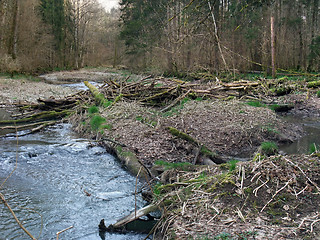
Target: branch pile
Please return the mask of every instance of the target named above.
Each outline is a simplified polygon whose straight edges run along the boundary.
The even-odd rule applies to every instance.
[[[218,167],[208,167],[192,172],[170,170],[162,184],[154,190],[156,203],[167,203],[163,213],[162,223],[158,226],[158,230],[169,239],[173,231],[176,239],[184,239],[190,236],[217,238],[224,234],[231,239],[314,239],[319,238],[320,222],[320,216],[319,209],[320,199],[319,195],[320,191],[319,185],[320,179],[319,156],[279,156],[267,158],[257,155],[254,161],[238,163],[233,171],[229,164]],[[166,232],[169,227],[172,232]]]
[[[229,96],[239,96],[248,90],[259,86],[259,82],[242,81],[230,83],[223,83],[219,81],[207,83],[187,82],[175,79],[170,79],[161,77],[153,78],[149,76],[135,82],[129,82],[128,78],[122,81],[121,80],[117,82],[112,80],[107,80],[105,84],[100,88],[100,92],[107,98],[114,99],[120,95],[127,100],[138,101],[147,104],[158,106],[162,106],[166,104],[171,103],[169,106],[174,105],[185,97],[198,98],[196,97],[207,98],[225,98]]]

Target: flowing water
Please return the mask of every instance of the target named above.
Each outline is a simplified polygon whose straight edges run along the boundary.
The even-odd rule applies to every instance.
[[[60,234],[58,239],[77,239],[81,240],[110,239],[144,239],[144,234],[111,234],[99,235],[98,226],[100,220],[104,219],[107,226],[125,215],[129,214],[135,208],[135,178],[129,175],[111,155],[107,154],[103,148],[91,145],[87,140],[79,138],[73,134],[68,124],[62,124],[50,128],[43,132],[22,137],[17,140],[14,136],[10,137],[0,138],[0,185],[14,168],[17,160],[17,168],[0,190],[24,226],[37,238],[41,231],[40,239],[56,239],[56,233],[73,225],[73,228]],[[0,204],[0,239],[21,240],[29,238],[19,227],[4,204]],[[145,204],[141,197],[137,197],[137,207],[141,207]],[[85,192],[92,195],[88,197]]]

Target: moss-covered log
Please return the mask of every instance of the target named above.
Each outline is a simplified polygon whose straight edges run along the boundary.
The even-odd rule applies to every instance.
[[[60,119],[66,116],[72,112],[74,112],[71,110],[65,110],[60,112],[52,111],[47,111],[34,114],[29,117],[15,120],[4,120],[0,121],[0,126],[11,126],[17,124],[33,123],[34,122],[44,121],[55,120]]]
[[[190,143],[194,144],[200,147],[201,146],[200,152],[202,156],[208,157],[209,158],[215,163],[219,164],[224,163],[226,163],[226,159],[215,152],[209,149],[203,144],[193,138],[189,135],[185,133],[180,131],[177,129],[172,127],[168,127],[169,132],[174,136],[178,137],[189,142]]]
[[[197,141],[189,135],[185,133],[180,131],[177,129],[173,127],[168,127],[169,132],[174,136],[178,137],[189,142],[193,144],[199,145],[198,141]]]
[[[319,81],[314,81],[308,82],[307,87],[309,88],[313,88],[320,87],[320,81],[318,80]]]
[[[140,177],[146,178],[145,177],[149,178],[150,177],[150,173],[146,167],[141,164],[141,163],[134,153],[130,151],[124,151],[119,145],[116,150],[117,156],[121,163],[127,168],[129,172],[136,176],[140,173]]]
[[[97,104],[101,106],[103,106],[106,101],[107,103],[107,101],[102,93],[100,93],[98,89],[87,81],[84,81],[84,84],[87,86],[94,97]]]

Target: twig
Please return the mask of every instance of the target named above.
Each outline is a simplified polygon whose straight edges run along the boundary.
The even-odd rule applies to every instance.
[[[313,231],[313,225],[318,222],[320,221],[320,219],[315,220],[313,223],[312,223],[310,227],[312,229],[310,229],[312,233]]]
[[[318,192],[320,192],[320,189],[318,185],[309,178],[299,166],[295,164],[291,161],[288,159],[284,157],[284,159],[295,167],[299,169],[303,175],[307,178],[307,180],[311,183],[317,188]]]
[[[269,177],[266,182],[262,182],[264,183],[253,190],[253,194],[254,192],[256,197],[257,197],[257,194],[258,190],[269,182]]]
[[[245,169],[243,165],[242,167],[242,171],[241,186],[240,188],[241,190],[242,195],[244,193],[243,189],[243,185],[245,177]]]
[[[169,105],[161,110],[160,111],[160,112],[164,112],[166,111],[175,105],[181,100],[187,96],[191,91],[191,89],[189,89],[186,93],[182,95],[177,98]]]
[[[298,194],[299,195],[305,191],[308,187],[308,186],[309,185],[305,186],[306,187],[302,189],[299,193],[295,193],[296,198],[298,198]]]
[[[243,222],[247,222],[246,221],[242,213],[238,207],[236,211],[239,217],[240,217]]]
[[[200,145],[197,151],[195,158],[194,157],[193,165],[196,165],[197,161],[198,161],[199,155],[203,146],[203,145],[204,144]]]
[[[292,177],[283,187],[276,191],[276,192],[268,202],[261,210],[260,212],[264,212],[263,211],[268,204],[272,202],[275,196],[281,191],[289,184],[290,184],[291,180],[292,182]]]
[[[57,237],[56,239],[58,240],[59,238],[59,234],[60,234],[74,227],[72,226],[69,227],[56,233]]]

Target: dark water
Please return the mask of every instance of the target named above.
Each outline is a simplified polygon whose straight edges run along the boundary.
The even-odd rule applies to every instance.
[[[318,151],[320,150],[320,119],[304,119],[292,117],[287,117],[286,120],[290,122],[299,123],[297,124],[302,124],[303,128],[304,128],[305,134],[303,137],[292,143],[287,144],[280,146],[280,150],[281,150],[288,154],[308,154],[310,151],[310,146],[314,144],[316,144]]]
[[[18,164],[17,169],[0,190],[4,195],[24,226],[37,238],[42,231],[40,239],[56,239],[56,233],[70,226],[75,226],[71,229],[61,234],[59,239],[91,239],[142,239],[146,236],[139,234],[107,234],[103,237],[99,236],[98,227],[99,222],[103,217],[107,226],[132,211],[135,206],[135,178],[124,171],[114,158],[106,153],[104,149],[94,146],[93,148],[87,140],[80,139],[73,135],[69,125],[63,124],[51,128],[44,132],[19,138],[17,146],[15,137],[0,138],[0,185],[14,168],[17,154]],[[28,239],[27,235],[20,229],[4,204],[0,204],[0,239],[10,239],[21,240]],[[145,204],[141,198],[137,197],[137,206],[141,207]],[[84,190],[93,195],[87,197]],[[39,213],[42,217],[43,226]]]

